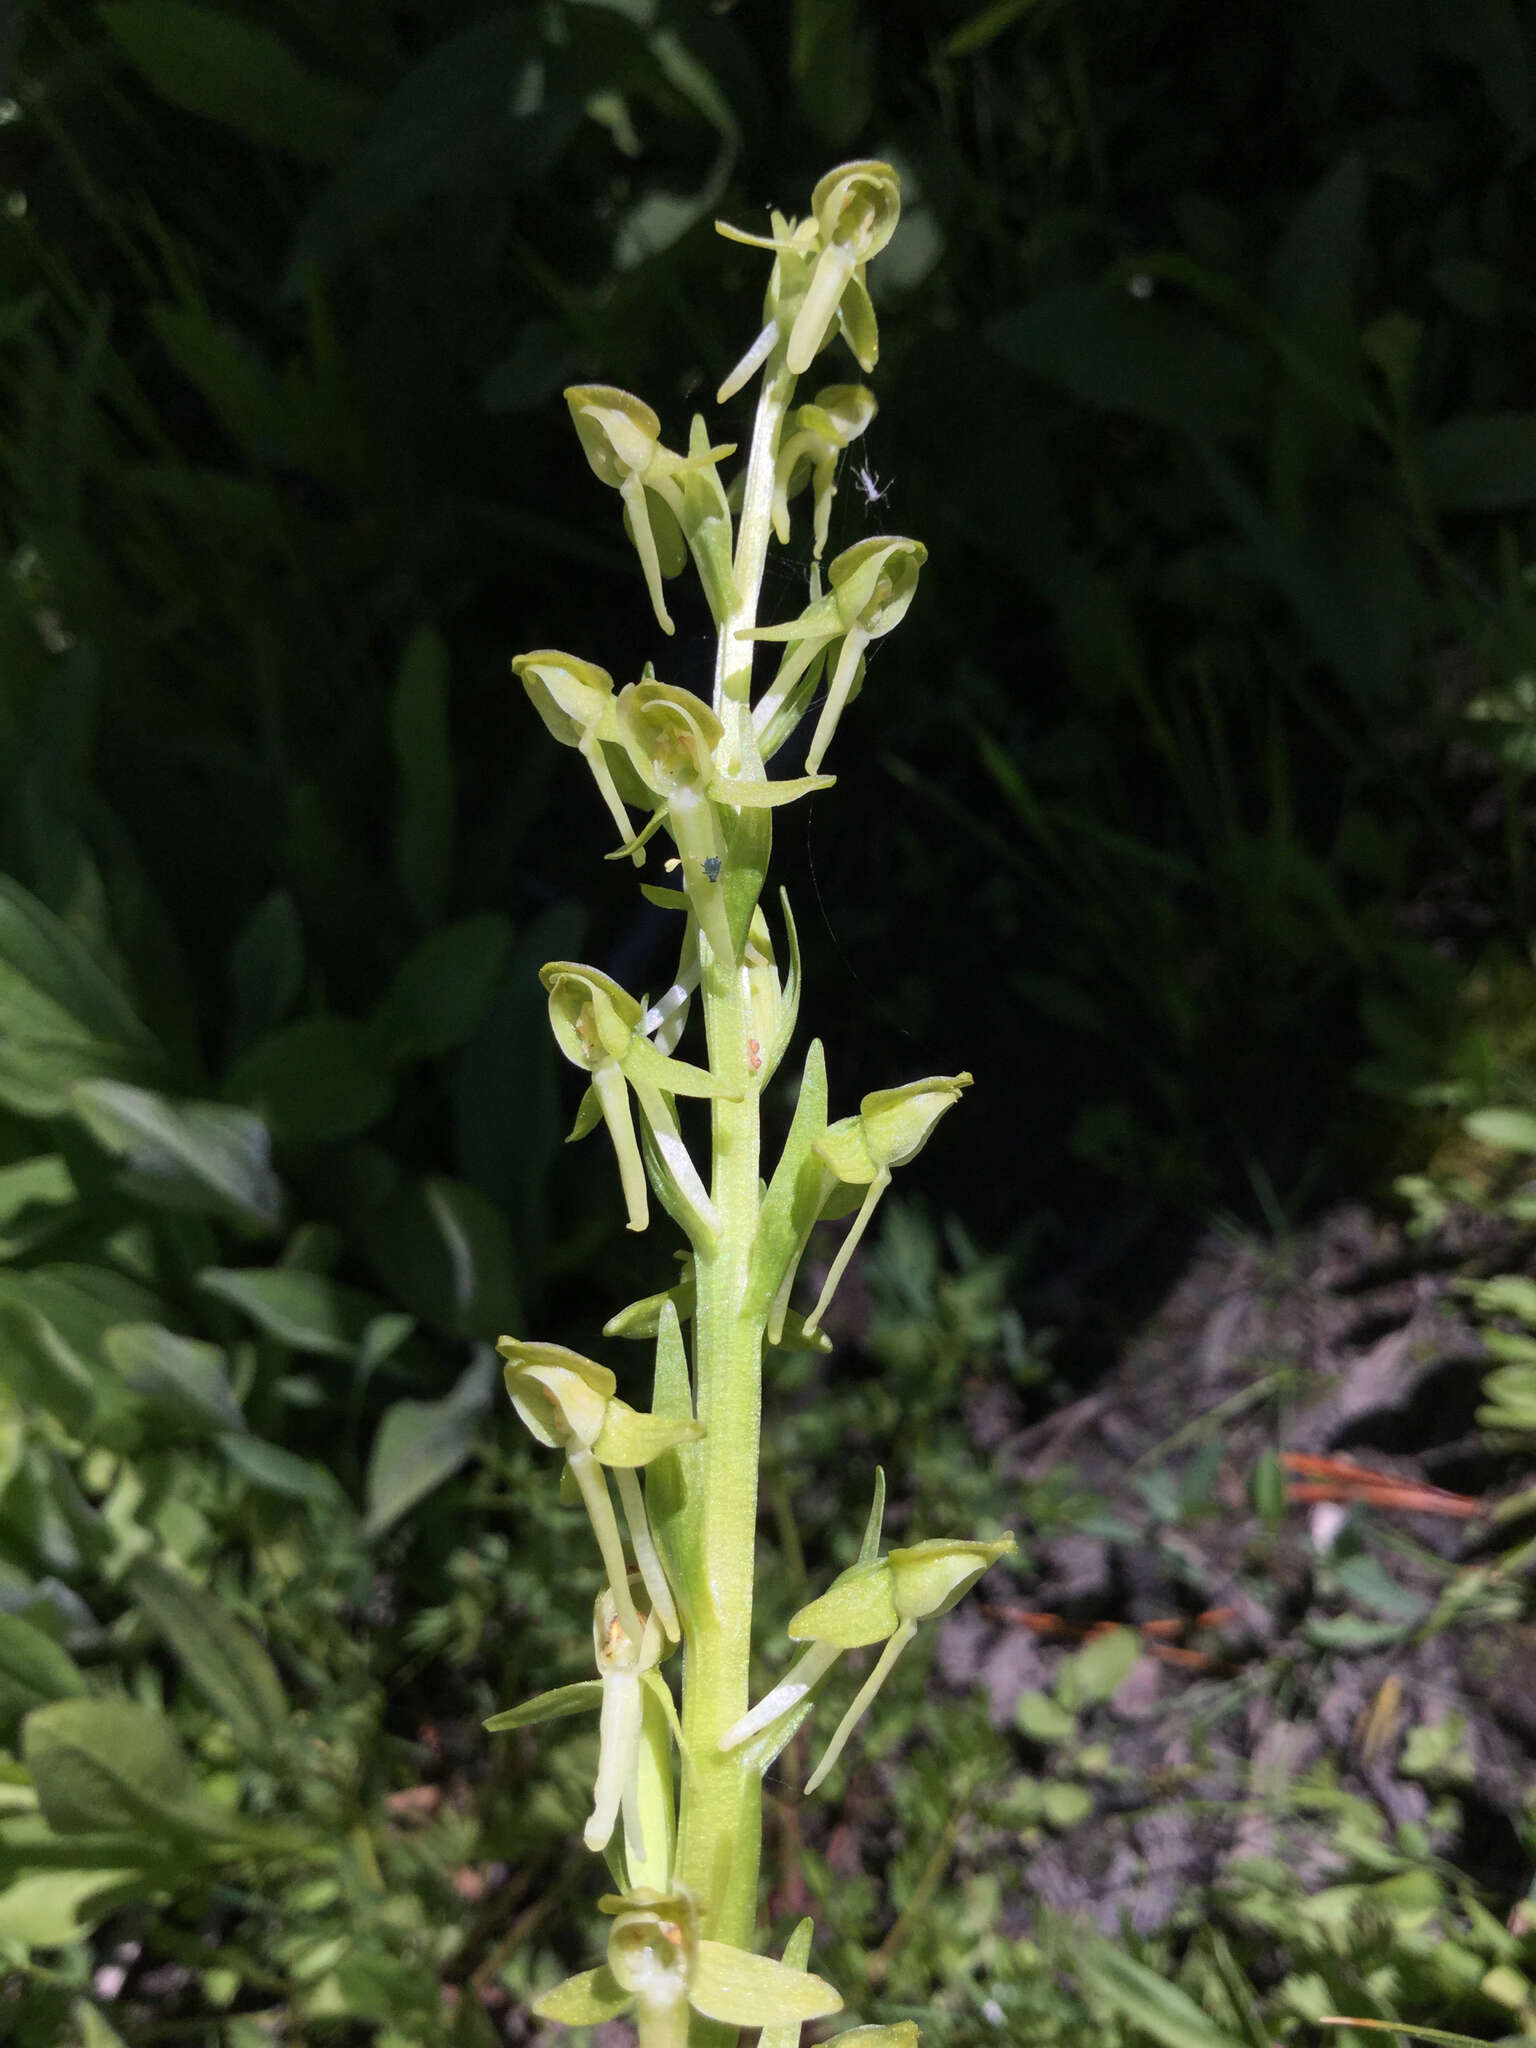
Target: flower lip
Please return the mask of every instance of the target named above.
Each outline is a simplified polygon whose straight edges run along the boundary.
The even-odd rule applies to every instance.
[[[605,1587],[594,1603],[593,1632],[594,1654],[600,1676],[638,1675],[655,1667],[661,1660],[666,1640],[655,1612],[641,1615],[642,1635],[638,1644],[631,1639],[619,1618],[612,1589]],[[644,1580],[639,1574],[631,1574],[629,1589],[632,1599],[644,1591]]]
[[[607,1949],[608,1967],[615,1981],[643,2003],[668,2004],[686,1997],[695,1971],[698,1941],[695,1910],[691,1896],[680,1888],[669,1895],[639,1888],[623,1896],[608,1895],[598,1902],[601,1910],[615,1916]]]
[[[641,1006],[617,983],[597,970],[574,961],[548,962],[540,971],[540,979],[548,993],[552,1028],[563,1053],[572,1063],[589,1071],[624,1057],[642,1020]]]
[[[715,777],[714,751],[723,736],[723,726],[710,708],[689,692],[656,680],[627,685],[617,699],[618,728],[637,773],[649,788],[665,798],[685,792],[703,794]]]

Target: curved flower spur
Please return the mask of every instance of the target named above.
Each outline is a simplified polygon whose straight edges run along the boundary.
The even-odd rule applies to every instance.
[[[555,1041],[587,1082],[571,1137],[607,1126],[631,1231],[650,1226],[653,1194],[686,1239],[678,1276],[607,1320],[607,1336],[655,1339],[651,1409],[630,1406],[610,1368],[560,1345],[503,1338],[508,1394],[536,1439],[563,1454],[567,1483],[584,1504],[602,1558],[593,1636],[598,1675],[548,1692],[492,1721],[502,1729],[596,1709],[600,1741],[585,1840],[614,1871],[606,1961],[542,1993],[539,2016],[581,2026],[629,2015],[645,2048],[729,2048],[739,2028],[761,2029],[763,2048],[797,2048],[801,2024],[839,2011],[839,1994],[809,1970],[809,1921],[774,1959],[755,1952],[763,1771],[815,1706],[819,1684],[847,1649],[879,1649],[810,1783],[819,1786],[923,1621],[943,1614],[1014,1540],[937,1538],[880,1553],[883,1478],[856,1564],[790,1622],[800,1658],[756,1707],[749,1706],[759,1465],[764,1363],[776,1345],[830,1350],[821,1319],[895,1170],[915,1159],[972,1078],[942,1074],[866,1095],[855,1114],[832,1120],[821,1042],[807,1048],[793,1120],[771,1171],[764,1159],[763,1095],[793,1041],[801,995],[799,947],[787,898],[772,915],[765,894],[775,808],[832,788],[820,766],[863,683],[867,648],[899,626],[915,595],[926,552],[918,541],[884,534],[853,541],[824,572],[839,463],[875,417],[876,399],[861,383],[826,383],[797,405],[796,383],[825,350],[844,342],[866,375],[879,355],[866,271],[897,228],[900,185],[888,164],[841,165],[818,183],[805,220],[773,216],[769,236],[721,231],[772,255],[761,330],[722,393],[761,373],[744,472],[727,484],[720,467],[735,451],[695,416],[684,455],[664,445],[659,416],[635,394],[594,383],[565,394],[589,466],[616,491],[659,626],[673,631],[662,585],[692,563],[719,638],[709,701],[641,669],[623,688],[592,660],[546,648],[519,657],[514,668],[551,736],[583,755],[621,840],[614,857],[640,861],[651,839],[670,841],[665,884],[641,884],[648,900],[681,916],[675,967],[659,997],[635,996],[597,967],[557,960],[542,969]],[[786,624],[758,623],[769,545],[789,543],[793,502],[808,486],[813,549],[805,601]],[[819,1298],[801,1315],[789,1303],[816,1222],[853,1216]],[[804,774],[772,780],[768,765],[813,709],[826,679]],[[915,2048],[916,2029],[906,2022],[841,2035],[848,2048]],[[753,699],[754,658],[762,641],[779,645],[776,671]],[[679,1698],[662,1660],[681,1641]]]

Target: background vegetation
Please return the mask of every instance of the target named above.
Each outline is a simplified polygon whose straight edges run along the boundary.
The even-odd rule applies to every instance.
[[[553,641],[621,669],[656,651],[640,575],[573,445],[559,389],[579,377],[637,389],[677,437],[757,324],[762,264],[711,231],[797,201],[832,160],[879,153],[901,167],[908,208],[883,270],[881,408],[833,532],[913,531],[932,557],[899,650],[874,663],[836,794],[784,850],[840,1101],[905,1074],[973,1067],[982,1107],[924,1161],[950,1241],[911,1211],[836,1384],[796,1388],[770,1491],[785,1556],[827,1566],[847,1430],[878,1454],[929,1431],[906,1497],[967,1514],[995,1482],[948,1410],[968,1372],[998,1376],[1028,1416],[1088,1387],[1215,1210],[1281,1230],[1409,1168],[1497,1205],[1513,1182],[1444,1113],[1536,1109],[1529,1022],[1536,414],[1528,411],[1536,39],[1515,0],[1212,6],[1193,0],[952,0],[897,18],[863,0],[757,6],[28,0],[1,29],[0,517],[0,1325],[0,1936],[20,2039],[412,2042],[520,2039],[520,1993],[556,1973],[588,1739],[491,1747],[478,1718],[584,1652],[583,1592],[558,1508],[497,1402],[486,1339],[534,1327],[587,1343],[606,1303],[647,1289],[599,1161],[559,1148],[572,1106],[546,1040],[537,964],[581,953],[638,987],[659,970],[655,926],[601,886],[605,820],[508,679],[510,653]],[[1380,1907],[1371,1940],[1253,1913],[1225,1954],[1165,1946],[1190,2006],[1149,2013],[1142,1979],[1077,1981],[973,1887],[936,1916],[892,1995],[971,2039],[1005,2009],[1017,2038],[1290,2039],[1308,2004],[1254,2004],[1309,1970],[1332,1993],[1492,2023],[1418,1968]],[[871,1860],[918,1897],[953,1787],[919,1769]],[[1478,1971],[1522,1968],[1470,1881],[1411,1855],[1418,1929],[1454,1907]],[[1040,1762],[957,1705],[977,1786]],[[680,615],[670,674],[693,681],[708,622]],[[1075,1764],[1046,1819],[1003,1811],[1004,1828],[1070,1825]],[[1031,1516],[1090,1514],[1058,1485]],[[1499,1428],[1531,1424],[1506,1379]]]

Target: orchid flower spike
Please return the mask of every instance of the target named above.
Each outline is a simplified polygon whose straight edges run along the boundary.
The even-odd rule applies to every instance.
[[[541,649],[516,657],[511,664],[546,728],[559,743],[574,747],[584,759],[636,865],[644,858],[603,749],[604,743],[620,745],[614,715],[613,678],[596,664],[556,650]]]
[[[505,1361],[505,1383],[518,1415],[541,1444],[562,1450],[597,1537],[619,1623],[635,1645],[642,1644],[643,1630],[629,1588],[629,1571],[603,1468],[613,1469],[640,1575],[667,1638],[676,1642],[680,1633],[675,1604],[654,1543],[636,1470],[681,1444],[698,1441],[705,1433],[701,1423],[638,1412],[617,1396],[613,1372],[567,1347],[502,1337],[495,1347]]]
[[[703,1235],[718,1227],[718,1217],[680,1134],[669,1098],[721,1096],[729,1091],[706,1070],[661,1053],[643,1033],[644,1014],[639,1003],[610,978],[589,967],[564,961],[547,963],[539,976],[548,992],[551,1028],[563,1054],[592,1077],[570,1137],[584,1138],[600,1118],[606,1123],[618,1162],[631,1231],[645,1230],[649,1219],[645,1170],[630,1108],[629,1089],[633,1088],[670,1194]]]
[[[662,578],[680,573],[692,546],[711,605],[722,618],[734,595],[730,579],[730,515],[714,464],[733,453],[735,444],[709,447],[701,418],[695,420],[686,457],[661,445],[659,416],[638,397],[620,388],[601,385],[570,386],[564,394],[589,465],[601,481],[620,491],[629,533],[639,555],[656,618],[664,633],[675,630],[662,594]]]
[[[537,2017],[572,2025],[592,2025],[633,2013],[642,2048],[687,2048],[690,2011],[733,2029],[795,2025],[841,2011],[842,1997],[822,1979],[792,1965],[700,1936],[698,1906],[680,1885],[665,1894],[643,1886],[599,1900],[600,1910],[614,1917],[604,1965],[565,1981],[534,2002]]]
[[[813,402],[801,405],[791,416],[776,462],[772,514],[775,533],[781,545],[787,545],[790,537],[789,500],[809,481],[813,488],[814,520],[814,558],[820,560],[827,542],[832,502],[836,494],[835,473],[839,457],[871,424],[879,407],[872,393],[861,385],[833,385],[818,392]]]

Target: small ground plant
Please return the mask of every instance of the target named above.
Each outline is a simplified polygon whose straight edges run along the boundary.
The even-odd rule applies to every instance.
[[[875,416],[875,398],[860,384],[830,384],[796,405],[797,382],[840,336],[868,374],[879,344],[864,273],[898,225],[899,181],[889,164],[855,161],[822,178],[803,221],[774,215],[768,236],[721,231],[772,255],[763,326],[718,398],[761,378],[745,472],[728,487],[720,467],[733,453],[694,418],[684,454],[664,446],[658,415],[626,390],[585,384],[565,394],[584,451],[599,480],[618,490],[660,628],[673,633],[663,585],[692,560],[719,637],[710,702],[653,674],[621,688],[589,658],[542,648],[513,664],[552,736],[582,753],[621,837],[618,855],[640,864],[659,833],[672,841],[665,883],[641,889],[684,920],[675,980],[655,1002],[634,996],[597,968],[558,960],[541,970],[559,1049],[589,1078],[572,1136],[607,1125],[631,1230],[647,1228],[653,1194],[688,1240],[677,1280],[610,1319],[605,1334],[655,1342],[655,1384],[649,1412],[626,1403],[610,1368],[555,1343],[503,1338],[508,1392],[534,1437],[564,1457],[564,1482],[588,1514],[603,1564],[593,1623],[597,1675],[496,1715],[497,1731],[588,1710],[599,1713],[600,1753],[586,1840],[614,1874],[606,1962],[547,1991],[534,2008],[548,2019],[588,2025],[631,2014],[645,2048],[728,2042],[744,2027],[782,2048],[843,2004],[837,1989],[808,1971],[811,1922],[801,1922],[780,1960],[755,1953],[763,1775],[814,1708],[818,1690],[844,1652],[879,1645],[879,1656],[837,1726],[807,1789],[823,1781],[921,1623],[945,1613],[1014,1540],[933,1539],[882,1549],[883,1480],[878,1472],[858,1560],[788,1622],[799,1656],[756,1704],[748,1699],[764,1362],[777,1349],[830,1349],[822,1320],[894,1169],[913,1159],[972,1077],[935,1075],[865,1096],[856,1113],[830,1121],[826,1059],[819,1039],[807,1050],[794,1115],[772,1172],[763,1178],[762,1102],[796,1030],[801,966],[787,898],[772,923],[763,902],[774,809],[833,786],[822,765],[865,676],[866,651],[907,613],[926,554],[919,541],[885,534],[861,539],[823,567],[839,459]],[[805,608],[788,622],[759,624],[759,597],[771,540],[790,544],[792,499],[810,487],[812,543]],[[854,1217],[811,1308],[797,1313],[790,1298],[818,1221]],[[815,712],[803,773],[770,780],[769,765]],[[687,1061],[677,1050],[693,1008],[702,1007],[706,1062]],[[707,1171],[678,1106],[708,1105]],[[764,642],[779,659],[755,693],[754,654]],[[673,1649],[682,1648],[680,1702],[661,1669]],[[916,2036],[908,2021],[872,2035]]]

